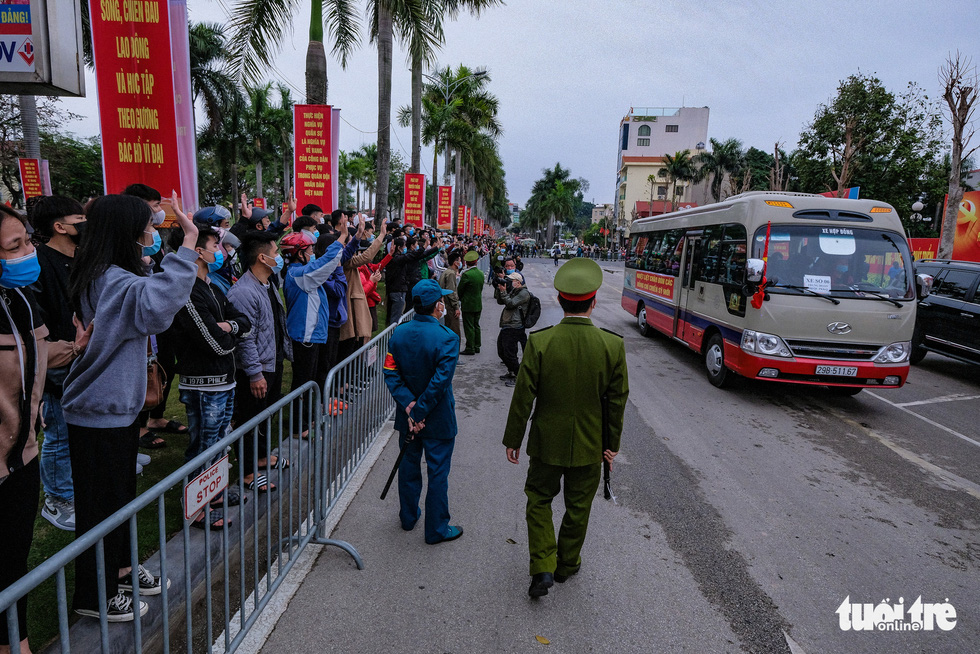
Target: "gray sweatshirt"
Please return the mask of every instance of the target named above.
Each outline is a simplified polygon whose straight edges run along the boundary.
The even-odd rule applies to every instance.
[[[187,303],[197,275],[197,251],[182,247],[177,252],[166,255],[161,263],[163,271],[147,277],[138,276],[113,265],[94,283],[82,302],[82,324],[87,325],[94,321],[94,328],[88,346],[71,367],[65,382],[62,404],[67,423],[87,427],[111,428],[128,426],[134,423],[144,404],[146,391],[147,341],[148,335],[161,333],[169,327],[176,313]]]

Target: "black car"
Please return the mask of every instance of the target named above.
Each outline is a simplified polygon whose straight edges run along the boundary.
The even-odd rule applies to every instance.
[[[929,275],[934,278],[931,292],[918,303],[911,362],[918,363],[929,351],[966,362],[980,364],[980,290],[977,285],[980,280],[980,263],[949,260],[928,259],[915,262],[915,273]]]

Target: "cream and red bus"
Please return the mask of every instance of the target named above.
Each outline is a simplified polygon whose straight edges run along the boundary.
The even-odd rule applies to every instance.
[[[702,354],[708,378],[713,385],[723,387],[737,374],[745,377],[834,387],[844,394],[854,394],[866,387],[902,387],[908,375],[917,294],[928,293],[929,278],[915,279],[908,243],[897,212],[888,204],[871,200],[853,200],[784,192],[749,192],[709,205],[634,221],[626,261],[622,306],[635,317],[641,334],[659,331]]]

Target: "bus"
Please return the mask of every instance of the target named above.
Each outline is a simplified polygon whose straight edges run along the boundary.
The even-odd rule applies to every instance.
[[[631,226],[621,306],[635,317],[641,335],[658,331],[702,354],[708,381],[721,389],[737,375],[774,381],[829,386],[848,396],[868,387],[902,387],[908,374],[917,298],[928,294],[929,277],[915,278],[908,242],[897,212],[889,204],[872,200],[839,199],[800,193],[755,191],[734,196],[722,202],[637,220]]]

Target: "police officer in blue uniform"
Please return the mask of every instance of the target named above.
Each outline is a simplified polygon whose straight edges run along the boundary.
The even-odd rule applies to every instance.
[[[458,539],[463,533],[462,527],[449,525],[448,480],[457,429],[452,382],[459,355],[459,336],[437,321],[447,312],[442,297],[453,292],[441,288],[435,280],[427,279],[417,283],[412,290],[415,315],[413,320],[399,325],[392,334],[384,364],[385,381],[396,403],[395,428],[400,433],[400,445],[405,453],[399,468],[398,486],[400,499],[400,519],[402,528],[408,531],[413,529],[421,514],[419,506],[422,484],[421,459],[424,452],[426,460],[428,489],[425,500],[425,542],[432,544]]]

